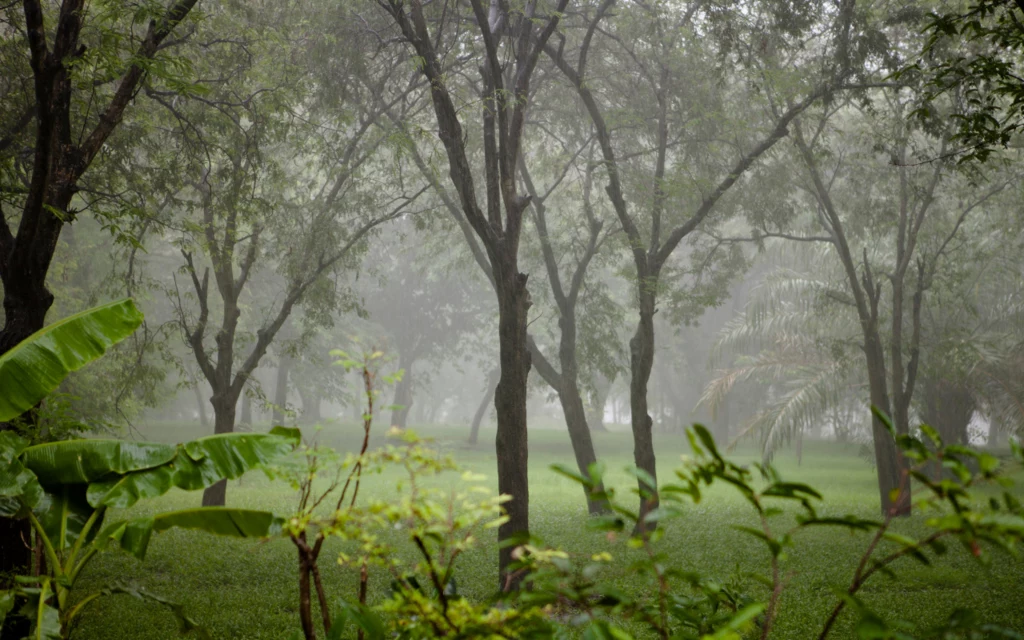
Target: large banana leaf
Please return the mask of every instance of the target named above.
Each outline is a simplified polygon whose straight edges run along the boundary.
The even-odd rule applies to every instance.
[[[36,475],[43,486],[89,483],[114,475],[119,475],[160,466],[171,462],[178,453],[178,449],[172,445],[149,443],[136,443],[120,440],[78,439],[45,443],[26,448],[21,455],[23,461]]]
[[[30,336],[12,349],[0,356],[0,422],[10,421],[33,407],[55,389],[67,375],[103,355],[107,349],[129,336],[142,322],[143,316],[130,299],[125,299],[79,313],[46,327]]]
[[[196,530],[217,535],[244,538],[261,538],[280,535],[283,520],[269,512],[219,507],[206,507],[163,513],[150,517],[121,521],[108,525],[98,537],[96,544],[103,546],[115,542],[124,550],[143,560],[152,535],[175,527]]]
[[[250,470],[266,464],[290,451],[298,441],[297,433],[277,430],[269,434],[221,434],[178,445],[173,459],[162,465],[107,478],[90,484],[87,495],[90,505],[126,508],[141,499],[159,496],[176,487],[185,490],[197,490],[205,488],[223,479],[235,479]]]

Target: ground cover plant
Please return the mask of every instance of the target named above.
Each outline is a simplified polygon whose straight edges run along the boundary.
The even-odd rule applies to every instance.
[[[263,544],[208,538],[188,532],[169,532],[152,542],[146,566],[121,555],[100,557],[83,576],[86,585],[126,579],[152,593],[173,594],[195,620],[207,626],[214,637],[280,638],[295,634],[299,619],[294,549],[282,539]],[[928,631],[960,609],[974,609],[982,620],[1007,629],[1024,629],[1018,585],[1024,572],[1018,560],[1005,552],[984,547],[994,561],[981,565],[970,551],[953,545],[947,554],[931,558],[931,567],[905,557],[893,565],[895,576],[877,575],[859,593],[860,602],[888,623],[904,621],[906,637]],[[728,487],[712,486],[700,504],[684,509],[664,527],[664,537],[657,542],[664,566],[713,578],[746,597],[767,598],[771,591],[748,576],[764,570],[771,558],[762,541],[732,526],[759,526],[742,495]],[[534,488],[550,508],[543,512],[536,536],[585,563],[602,550],[611,553],[612,561],[600,560],[603,585],[651,603],[649,585],[637,576],[635,564],[645,558],[645,550],[629,548],[626,535],[609,544],[608,532],[594,531],[572,480],[551,470],[569,448],[563,433],[550,432],[532,462],[543,481]],[[787,584],[777,602],[778,614],[771,637],[817,637],[837,600],[835,588],[847,588],[871,535],[855,535],[829,527],[809,531],[784,561]],[[810,446],[799,468],[791,458],[778,461],[783,478],[817,487],[825,497],[817,516],[874,520],[872,472],[855,448],[822,443]],[[176,631],[172,615],[140,606],[128,597],[104,599],[85,614],[78,634],[83,638],[164,637]],[[359,561],[342,539],[328,539],[324,546],[323,580],[331,594],[353,604],[359,602]],[[462,555],[455,573],[460,597],[484,604],[494,595],[489,568],[495,539],[483,533],[478,547]],[[245,479],[237,489],[237,506],[286,513],[294,506],[294,492],[263,478]],[[393,501],[406,470],[389,468],[367,477],[360,502]],[[485,451],[458,449],[454,430],[434,429],[441,450],[454,455],[470,473],[486,472],[493,464]],[[608,486],[629,487],[636,479],[623,470],[629,460],[621,452],[628,437],[613,433],[596,440],[603,453],[624,463],[604,476]],[[381,530],[378,534],[404,566],[416,566],[418,551],[404,542],[405,532]],[[373,606],[393,596],[387,571],[371,566],[366,601]],[[905,538],[922,538],[932,531],[924,514],[894,522],[891,531]],[[664,434],[660,448],[668,462],[692,451],[681,434]],[[858,614],[839,615],[831,637],[857,637]],[[447,492],[464,485],[458,476],[424,478],[423,486]],[[335,428],[321,432],[322,439],[352,450],[359,441]],[[138,513],[190,503],[188,494],[173,492]],[[563,600],[554,606],[554,616],[567,621],[582,610]],[[631,617],[622,626],[639,637],[649,637],[643,625]],[[745,450],[735,458],[748,464],[760,458],[755,450]],[[881,541],[880,551],[898,551],[900,542]],[[343,551],[351,556],[344,566],[333,562]],[[792,524],[796,509],[787,509],[783,519]],[[383,442],[383,433],[371,441],[371,450]],[[874,637],[900,637],[879,631]]]

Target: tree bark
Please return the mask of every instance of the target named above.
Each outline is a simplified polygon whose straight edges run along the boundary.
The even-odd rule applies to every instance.
[[[215,415],[215,423],[214,434],[230,433],[234,431],[235,419],[235,409],[238,398],[236,393],[233,398],[229,395],[214,396],[211,400]],[[225,506],[227,480],[221,480],[206,489],[203,495],[202,506]]]
[[[494,369],[488,376],[485,383],[485,394],[472,419],[468,441],[469,444],[474,445],[478,443],[478,437],[480,428],[485,414],[495,395],[496,387],[500,373],[500,369]]]
[[[637,478],[641,497],[639,514],[640,518],[636,527],[639,533],[654,528],[653,524],[646,523],[644,519],[647,513],[658,507],[656,464],[652,432],[653,420],[649,414],[648,399],[648,386],[654,363],[655,338],[653,318],[655,313],[653,288],[657,283],[648,282],[639,284],[639,319],[636,331],[630,342],[631,364],[630,403],[632,429],[634,441],[634,461],[637,469],[646,474],[647,478]]]
[[[412,382],[413,362],[405,358],[400,355],[400,368],[405,371],[401,379],[395,387],[391,424],[403,429],[406,428],[410,411],[413,403]]]
[[[508,521],[499,526],[499,540],[509,542],[527,534],[529,530],[528,436],[527,429],[527,383],[531,360],[527,345],[527,312],[531,303],[526,287],[527,275],[517,272],[514,259],[502,269],[495,269],[499,309],[499,345],[501,372],[495,392],[495,404],[497,419],[496,445],[499,493],[514,497],[505,506]],[[512,545],[506,544],[499,552],[499,583],[504,590],[517,589],[523,578],[523,574],[510,572],[509,565],[514,562]]]

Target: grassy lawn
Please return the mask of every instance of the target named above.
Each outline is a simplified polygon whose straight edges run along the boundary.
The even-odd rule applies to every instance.
[[[120,552],[97,557],[80,583],[84,591],[110,583],[131,584],[180,603],[217,638],[286,639],[297,629],[297,565],[293,546],[284,539],[263,544],[173,530],[156,537],[143,564]],[[996,553],[990,566],[982,566],[959,547],[925,567],[909,559],[896,565],[897,579],[876,575],[861,594],[878,611],[924,629],[961,607],[979,609],[986,620],[1024,631],[1024,561]],[[725,579],[736,572],[765,571],[769,556],[761,544],[730,526],[754,523],[749,510],[733,492],[720,488],[680,520],[673,521],[661,544],[678,567]],[[834,589],[845,587],[868,540],[863,535],[821,530],[804,538],[784,566],[793,579],[784,594],[773,638],[814,638],[835,602]],[[533,529],[551,545],[584,555],[609,546],[602,535],[588,531],[581,489],[548,469],[551,464],[573,460],[565,432],[539,430],[531,433],[531,521]],[[814,443],[806,447],[802,466],[787,452],[776,461],[785,478],[809,483],[826,495],[822,513],[876,516],[878,498],[872,468],[858,456],[856,447]],[[98,600],[85,616],[75,638],[143,640],[175,637],[175,620],[166,610],[121,595]],[[294,506],[294,492],[256,472],[229,486],[228,505],[272,510],[286,516]],[[481,445],[472,449],[463,444],[466,429],[436,428],[422,430],[464,466],[494,478],[493,431],[481,433]],[[483,548],[463,558],[456,574],[463,596],[485,599],[496,587],[496,550]],[[597,450],[609,469],[608,480],[631,505],[630,478],[623,469],[631,462],[632,445],[628,433],[595,434]],[[321,557],[329,593],[354,598],[357,576],[333,563],[338,549],[328,548]],[[657,434],[659,475],[665,480],[687,448],[683,434]],[[617,560],[606,575],[626,589],[649,590],[648,582],[624,571],[630,552],[620,542],[610,549]],[[196,425],[150,424],[140,434],[146,439],[174,442],[204,435]],[[133,507],[131,515],[199,505],[200,494],[179,492]],[[335,425],[321,431],[321,440],[343,449],[354,447],[355,427]],[[364,481],[365,496],[389,497],[399,476],[389,472]],[[897,530],[911,534],[926,529],[921,515],[899,523]],[[371,582],[371,600],[381,599],[389,582],[382,576]],[[852,621],[844,616],[833,638],[852,637]],[[735,454],[736,460],[754,459],[749,449]],[[458,475],[437,481],[458,485]],[[752,594],[764,588],[749,583]]]

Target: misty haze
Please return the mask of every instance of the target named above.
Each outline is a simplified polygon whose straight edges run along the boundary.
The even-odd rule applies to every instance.
[[[429,638],[741,640],[794,639],[986,640],[1024,637],[1024,17],[1021,0],[23,0],[0,4],[0,640],[227,638],[275,640]]]

